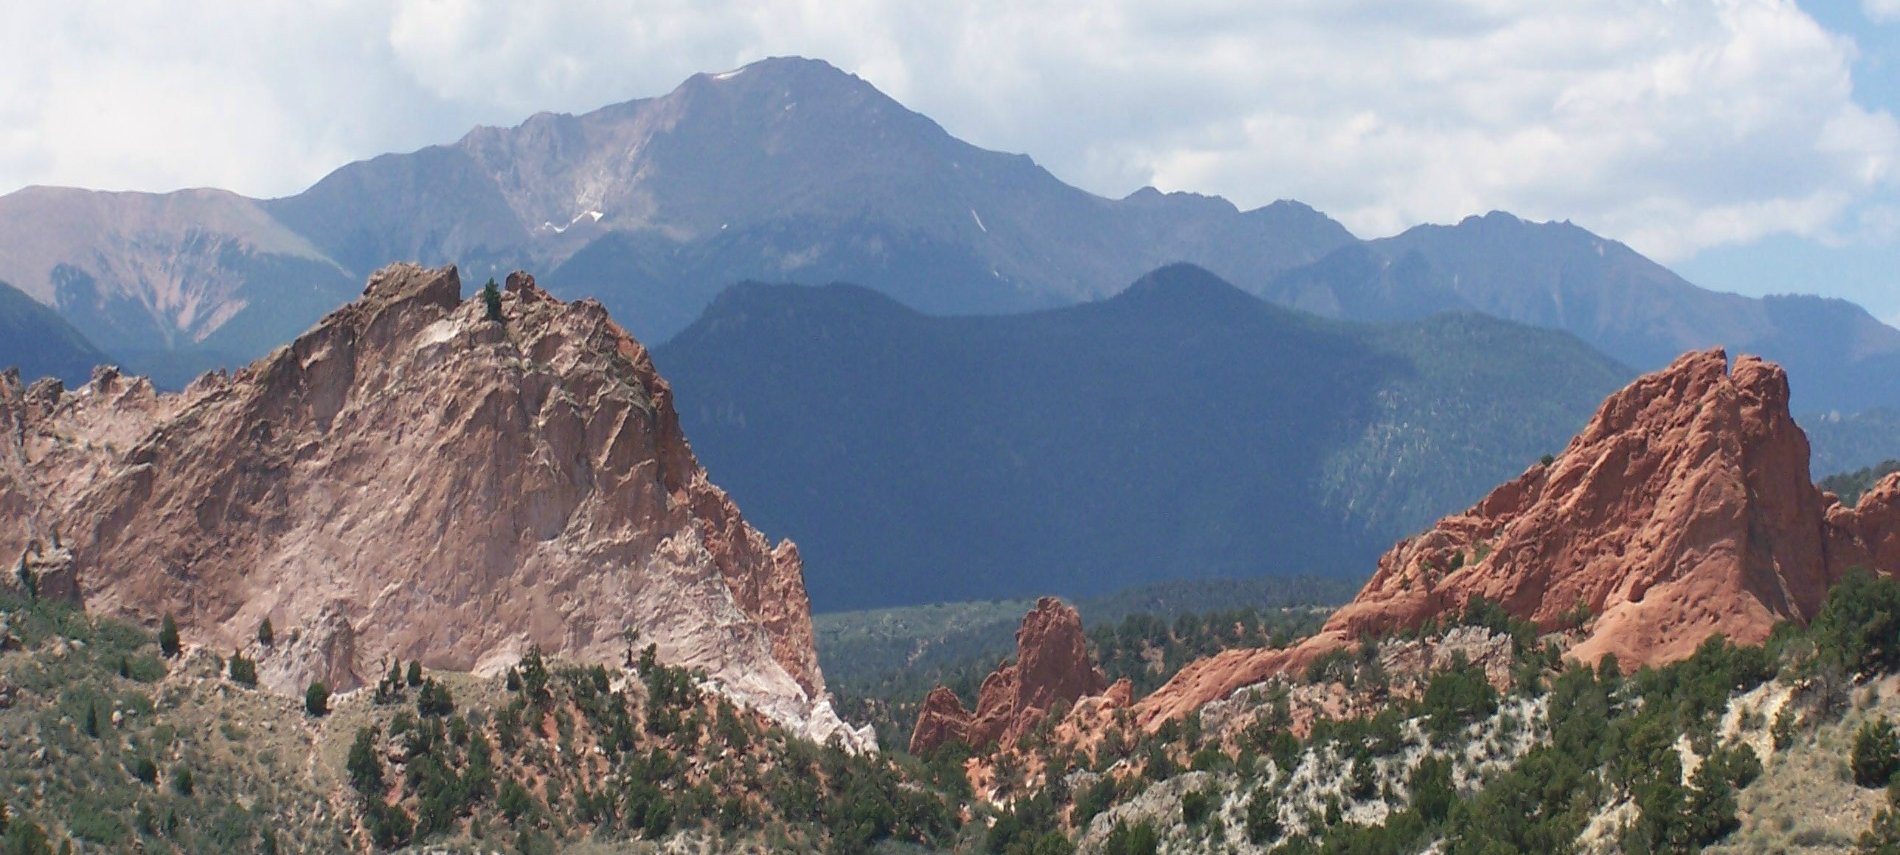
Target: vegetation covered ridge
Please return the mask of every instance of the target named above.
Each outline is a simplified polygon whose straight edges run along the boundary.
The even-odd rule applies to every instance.
[[[230,657],[0,586],[0,771],[5,787],[1,852],[28,853],[93,850],[163,852],[368,851],[427,845],[433,850],[548,852],[590,847],[640,852],[672,837],[723,852],[857,852],[883,839],[953,846],[962,827],[954,804],[890,758],[810,742],[706,689],[705,674],[658,662],[653,645],[629,653],[625,668],[568,664],[532,650],[504,674],[486,678],[394,662],[376,686],[334,695],[317,683],[296,699],[257,688],[254,660],[235,652]]]
[[[1784,622],[1763,645],[1739,646],[1716,634],[1683,661],[1625,672],[1613,654],[1594,667],[1562,657],[1564,634],[1545,634],[1484,600],[1441,624],[1361,642],[1146,734],[1125,717],[1099,736],[1079,740],[1054,719],[1012,751],[973,760],[967,747],[951,745],[926,760],[932,770],[969,770],[976,792],[1006,808],[984,843],[996,853],[1093,852],[1396,853],[1763,851],[1818,845],[1838,851],[1887,852],[1900,845],[1900,798],[1886,790],[1900,768],[1900,645],[1900,581],[1855,569],[1840,583],[1810,626]],[[1817,797],[1839,809],[1811,811]]]

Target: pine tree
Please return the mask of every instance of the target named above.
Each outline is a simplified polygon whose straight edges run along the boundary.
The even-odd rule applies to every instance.
[[[519,662],[518,667],[523,691],[531,702],[539,702],[545,698],[549,676],[544,659],[538,644],[533,644]]]
[[[167,614],[163,620],[158,639],[162,654],[168,658],[176,657],[181,652],[181,645],[178,627],[172,615]]]
[[[391,703],[401,695],[403,686],[403,677],[401,668],[400,659],[392,661],[388,672],[379,682],[374,693],[374,700],[378,705]]]
[[[408,667],[406,681],[409,686],[414,687],[420,687],[423,683],[423,675],[419,660],[411,660]]]
[[[418,713],[425,717],[443,717],[453,714],[454,708],[452,696],[447,687],[437,680],[425,680],[419,693],[417,703]]]
[[[486,310],[486,316],[489,321],[503,323],[501,294],[494,279],[490,278],[484,286],[482,292]]]
[[[376,732],[367,726],[358,730],[346,760],[346,771],[354,788],[367,797],[380,796],[384,787],[383,770],[375,749]]]
[[[257,631],[257,641],[264,647],[268,648],[274,646],[274,630],[270,618],[267,616],[262,619]]]

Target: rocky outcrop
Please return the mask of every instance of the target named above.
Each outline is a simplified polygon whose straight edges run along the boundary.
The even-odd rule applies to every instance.
[[[1900,571],[1900,476],[1890,477],[1852,509],[1829,503],[1808,477],[1808,440],[1790,416],[1788,379],[1778,366],[1744,355],[1731,370],[1723,350],[1687,354],[1611,396],[1562,454],[1498,488],[1479,504],[1392,548],[1356,599],[1335,613],[1319,634],[1291,650],[1229,651],[1191,665],[1136,708],[1140,719],[1151,726],[1368,635],[1406,628],[1455,612],[1476,596],[1500,603],[1514,615],[1551,630],[1585,612],[1590,617],[1568,655],[1591,662],[1613,652],[1624,664],[1660,664],[1684,658],[1717,631],[1740,643],[1760,643],[1779,620],[1811,620],[1834,582],[1851,566]]]
[[[970,713],[952,691],[939,686],[931,692],[922,708],[909,746],[912,754],[924,755],[949,742],[961,742],[979,750],[993,745],[1014,746],[1057,707],[1103,692],[1107,685],[1104,675],[1089,659],[1086,638],[1077,611],[1053,597],[1043,597],[1026,616],[1017,634],[1017,658],[1015,664],[1004,664],[985,679],[980,690],[977,711]]]
[[[970,744],[973,740],[975,716],[965,709],[961,701],[953,691],[943,686],[937,686],[930,691],[920,709],[909,747],[912,754],[921,755],[935,750],[943,745],[955,742]]]
[[[77,571],[71,551],[58,545],[50,545],[35,541],[24,549],[11,574],[1,583],[26,596],[72,602],[79,599]]]
[[[576,659],[620,663],[634,634],[671,663],[704,669],[723,691],[820,740],[835,735],[860,748],[869,740],[841,726],[824,698],[798,553],[790,543],[770,544],[707,479],[680,430],[669,389],[642,348],[593,301],[561,303],[520,273],[509,277],[496,323],[480,298],[463,303],[457,272],[398,265],[375,274],[359,300],[331,314],[302,337],[231,376],[208,375],[178,395],[158,395],[148,383],[103,372],[78,391],[0,383],[0,510],[8,510],[0,549],[16,548],[58,529],[73,553],[86,607],[153,623],[176,614],[187,641],[225,649],[243,645],[263,618],[298,639],[259,664],[269,681],[298,689],[311,677],[348,689],[392,656],[450,670],[495,671],[511,663],[531,646]]]
[[[1843,506],[1832,494],[1822,494],[1826,510],[1829,564],[1836,567],[1858,566],[1884,569],[1890,572],[1900,572],[1900,472],[1890,474],[1861,496],[1854,507]]]

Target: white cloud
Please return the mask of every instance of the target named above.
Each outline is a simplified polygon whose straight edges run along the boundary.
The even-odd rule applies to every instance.
[[[1900,22],[1900,0],[1862,0],[1862,9],[1867,18],[1877,23],[1889,23]]]
[[[1823,30],[1788,0],[1612,0],[1586,5],[1487,0],[1425,0],[1400,6],[1363,0],[1024,2],[907,3],[902,0],[683,0],[524,2],[322,0],[269,6],[238,0],[150,8],[98,1],[6,6],[0,31],[14,35],[0,62],[0,189],[32,182],[155,189],[210,183],[261,196],[294,192],[346,160],[455,139],[473,123],[514,123],[535,110],[575,111],[666,91],[693,71],[727,69],[768,54],[816,55],[857,73],[976,144],[1030,153],[1064,179],[1110,196],[1147,184],[1224,194],[1245,206],[1298,197],[1370,236],[1501,207],[1535,219],[1571,219],[1665,259],[1783,231],[1825,241],[1872,233],[1852,212],[1895,191],[1900,124],[1852,101],[1852,42]],[[1900,7],[1900,0],[1865,0],[1869,17]]]

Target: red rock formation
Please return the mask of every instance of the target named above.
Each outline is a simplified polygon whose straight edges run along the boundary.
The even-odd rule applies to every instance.
[[[505,324],[488,321],[482,300],[463,301],[457,272],[400,265],[375,274],[360,300],[333,313],[297,340],[231,376],[209,375],[175,396],[105,371],[76,392],[0,381],[0,548],[11,551],[59,530],[74,555],[86,607],[151,622],[175,613],[187,640],[223,648],[243,645],[267,615],[283,635],[300,635],[284,662],[262,661],[260,671],[277,688],[298,691],[313,677],[347,688],[394,656],[446,669],[490,671],[512,662],[531,645],[581,660],[620,662],[631,629],[673,663],[704,668],[728,693],[821,740],[836,733],[861,748],[866,737],[841,727],[824,698],[798,553],[790,543],[769,544],[706,477],[680,430],[669,388],[639,345],[592,300],[563,304],[522,274],[510,275],[502,301]]]
[[[1074,609],[1052,597],[1043,597],[1026,616],[1017,634],[1018,655],[1015,665],[1004,664],[983,681],[975,714],[966,711],[955,694],[942,687],[934,688],[923,705],[909,746],[912,753],[922,755],[954,740],[980,749],[996,743],[1011,747],[1045,718],[1054,707],[1103,692],[1107,684],[1103,673],[1090,662],[1080,618]]]
[[[1879,568],[1892,572],[1900,572],[1900,473],[1892,473],[1861,496],[1857,505],[1851,508],[1840,504],[1832,494],[1824,494],[1823,500],[1827,505],[1827,529],[1830,566]]]
[[[954,692],[943,686],[936,686],[927,696],[920,709],[910,745],[912,754],[921,754],[951,742],[970,743],[976,717],[966,710]]]
[[[1152,726],[1369,634],[1410,627],[1459,610],[1474,596],[1498,602],[1513,614],[1551,628],[1582,605],[1595,617],[1569,655],[1591,662],[1611,652],[1626,664],[1666,663],[1684,658],[1717,631],[1741,643],[1759,643],[1781,619],[1811,620],[1831,585],[1853,564],[1900,571],[1900,476],[1890,477],[1855,508],[1827,507],[1808,476],[1808,441],[1788,413],[1788,381],[1780,367],[1743,355],[1730,372],[1721,349],[1689,354],[1613,395],[1559,457],[1498,488],[1478,505],[1391,549],[1355,600],[1335,613],[1318,635],[1291,650],[1229,651],[1191,665],[1136,708],[1139,719]]]

